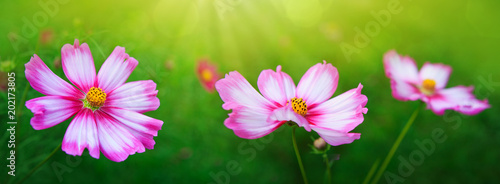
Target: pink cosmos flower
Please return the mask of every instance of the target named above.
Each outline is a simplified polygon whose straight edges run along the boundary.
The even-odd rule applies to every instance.
[[[257,84],[262,95],[257,92],[242,75],[235,71],[229,73],[215,84],[216,88],[224,102],[222,107],[226,110],[233,109],[224,123],[226,127],[233,130],[236,135],[242,138],[253,139],[262,137],[270,133],[288,121],[292,121],[309,131],[314,130],[328,143],[335,146],[350,143],[360,138],[360,133],[348,133],[365,120],[363,116],[367,111],[366,107],[367,97],[361,94],[362,85],[330,99],[337,87],[339,75],[336,68],[324,61],[323,64],[319,63],[310,68],[304,75],[296,87],[293,81],[289,75],[281,71],[281,66],[277,67],[276,71],[270,70],[261,71]]]
[[[143,115],[144,112],[156,110],[160,104],[157,95],[156,85],[152,80],[124,83],[138,64],[137,60],[125,53],[125,49],[117,46],[104,63],[96,75],[94,63],[89,47],[86,43],[80,45],[77,39],[73,45],[67,44],[62,47],[62,66],[65,74],[74,86],[65,81],[53,73],[39,57],[35,54],[25,66],[26,78],[34,89],[47,96],[32,99],[26,102],[26,106],[35,114],[30,123],[34,129],[39,130],[52,127],[74,116],[66,131],[61,149],[70,155],[81,155],[86,147],[92,157],[99,158],[101,152],[109,159],[116,162],[124,161],[131,154],[144,152],[145,148],[153,149],[155,142],[153,138],[161,128],[163,121]]]
[[[215,83],[220,79],[220,75],[218,74],[216,65],[212,63],[207,60],[202,60],[198,62],[197,66],[196,73],[201,83],[205,90],[209,92],[213,92],[215,88]]]
[[[458,86],[445,89],[451,71],[451,67],[440,63],[434,64],[426,62],[419,71],[413,59],[407,56],[400,56],[396,51],[392,50],[384,54],[384,64],[386,76],[391,79],[392,96],[397,99],[403,101],[409,100],[414,101],[419,99],[426,103],[428,108],[438,115],[443,115],[446,109],[454,110],[467,115],[474,115],[490,107],[487,100],[478,100],[472,93],[473,87]]]

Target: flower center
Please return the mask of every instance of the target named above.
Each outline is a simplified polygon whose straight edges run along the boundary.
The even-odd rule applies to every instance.
[[[434,80],[430,79],[425,79],[422,84],[422,86],[421,91],[425,94],[429,95],[434,93],[435,89],[436,82]]]
[[[204,69],[201,74],[203,80],[206,81],[211,81],[213,76],[211,71],[207,69]]]
[[[84,102],[84,106],[91,109],[95,111],[96,110],[103,105],[106,100],[106,93],[100,88],[98,88],[92,87],[88,92],[86,95]]]
[[[297,98],[295,97],[291,99],[291,104],[294,111],[295,112],[300,115],[305,116],[307,112],[307,107],[306,102],[301,98]]]

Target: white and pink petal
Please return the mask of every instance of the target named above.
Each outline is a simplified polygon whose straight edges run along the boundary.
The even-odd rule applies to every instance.
[[[401,80],[393,79],[391,79],[390,84],[391,82],[392,95],[395,99],[403,101],[414,101],[423,97],[425,95],[421,93],[420,89],[417,88],[415,84]]]
[[[384,54],[384,66],[385,72],[387,77],[391,79],[408,83],[415,84],[419,82],[418,73],[418,69],[413,59],[407,56],[402,56],[398,54],[395,50],[391,50]]]
[[[258,93],[243,76],[236,71],[227,73],[224,79],[222,79],[216,82],[215,87],[224,103],[222,106],[225,110],[235,109],[236,108],[242,106],[250,108],[265,109],[269,110],[273,109],[277,107],[277,105],[271,102]]]
[[[484,100],[482,101],[476,99],[472,92],[474,87],[457,86],[454,87],[437,91],[433,96],[428,97],[429,100],[423,101],[427,103],[427,107],[431,110],[438,115],[443,115],[446,110],[455,110],[462,113],[470,115],[476,114],[489,107],[488,102]]]
[[[39,130],[49,128],[58,124],[66,120],[75,114],[83,108],[83,103],[82,101],[66,97],[56,96],[46,96],[33,99],[26,102],[26,107],[31,110],[34,115],[31,119],[30,123],[35,130]]]
[[[236,108],[230,113],[228,118],[224,121],[224,125],[228,128],[233,130],[235,134],[239,137],[247,139],[254,139],[262,137],[272,132],[276,129],[280,127],[284,122],[273,122],[267,121],[268,116],[272,113],[270,110],[258,108],[252,108],[241,106]]]
[[[120,86],[125,83],[125,82],[138,64],[138,62],[135,58],[131,57],[125,52],[125,48],[117,46],[111,54],[106,60],[101,67],[97,75],[97,82],[98,86],[106,92],[109,92]]]
[[[162,124],[163,126],[163,121],[152,118],[137,112],[119,108],[104,107],[100,109],[115,119],[124,127],[135,137],[148,149],[153,149],[155,142],[153,139],[153,137],[158,135],[158,131],[161,130]]]
[[[360,133],[348,133],[344,132],[317,126],[313,125],[311,125],[312,130],[316,131],[320,137],[321,137],[329,144],[333,146],[336,146],[344,144],[349,144],[356,140],[360,138]]]
[[[288,106],[281,107],[274,110],[267,120],[267,121],[272,122],[278,123],[279,122],[285,122],[290,121],[294,122],[300,127],[302,127],[308,131],[311,131],[310,124],[307,119],[303,117],[303,116],[296,113],[291,106],[292,105],[286,105]]]
[[[349,132],[362,123],[364,119],[363,114],[366,114],[368,109],[365,107],[368,100],[366,96],[360,93],[363,87],[360,83],[357,88],[350,90],[327,101],[309,110],[305,118],[312,124],[316,126],[334,130],[342,132]]]
[[[491,106],[488,102],[488,100],[486,99],[482,100],[474,99],[465,100],[461,102],[457,108],[456,106],[454,110],[467,115],[475,115],[481,112],[486,109],[490,108]]]
[[[282,106],[286,105],[286,104],[291,98],[295,97],[295,85],[291,77],[287,74],[281,71],[281,66],[277,66],[276,72],[272,70],[265,70],[260,73],[258,80],[258,86],[259,90],[262,94],[265,97],[269,100]]]
[[[29,62],[25,64],[25,69],[26,67],[25,74],[26,78],[32,87],[37,91],[45,95],[50,96],[50,95],[71,97],[77,99],[83,98],[85,94],[78,90],[70,84],[62,79],[58,76],[54,74],[40,58],[35,54],[30,60]]]
[[[84,108],[77,114],[68,127],[64,136],[62,144],[62,150],[66,152],[67,154],[75,156],[81,156],[85,148],[89,149],[89,154],[93,157],[98,159],[100,155],[99,146],[98,134],[96,122],[94,117],[94,113],[90,109]]]
[[[160,102],[157,96],[158,90],[156,90],[156,83],[151,80],[144,81],[137,81],[126,83],[112,91],[107,94],[107,98],[104,106],[111,107],[116,107],[125,109],[137,112],[142,113],[155,110],[160,106]]]
[[[426,62],[422,67],[419,73],[419,80],[420,78],[419,84],[422,84],[424,80],[428,79],[436,81],[435,82],[435,87],[437,90],[445,88],[452,70],[450,66],[439,63],[432,63]]]
[[[96,72],[94,63],[88,44],[84,43],[80,45],[78,40],[75,40],[74,45],[66,44],[62,47],[61,52],[62,67],[68,79],[76,86],[83,91],[86,92],[92,87],[95,86],[96,76]]]
[[[337,69],[329,63],[327,64],[325,60],[323,63],[319,63],[310,68],[303,76],[298,84],[296,91],[296,97],[301,98],[305,100],[308,107],[310,107],[325,101],[330,98],[334,93],[337,87],[339,77]]]
[[[100,149],[105,157],[112,161],[119,162],[123,161],[128,158],[128,156],[136,153],[136,152],[140,153],[145,151],[145,146],[124,127],[113,118],[107,114],[99,110],[98,110],[94,112],[95,114],[95,119],[97,124],[98,136],[99,141]]]

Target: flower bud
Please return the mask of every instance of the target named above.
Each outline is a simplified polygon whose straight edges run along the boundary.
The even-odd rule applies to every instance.
[[[314,142],[314,147],[319,150],[324,150],[326,147],[327,144],[321,137],[317,139]]]

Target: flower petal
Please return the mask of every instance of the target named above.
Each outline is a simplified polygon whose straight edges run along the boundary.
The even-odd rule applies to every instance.
[[[32,111],[35,116],[31,119],[30,123],[35,130],[39,130],[49,128],[58,124],[64,121],[82,109],[83,105],[82,101],[66,97],[54,96],[46,96],[33,99],[26,102],[26,107]]]
[[[266,70],[262,71],[258,79],[258,86],[259,90],[263,95],[265,97],[273,102],[282,105],[280,106],[285,106],[288,101],[295,96],[295,85],[291,77],[287,74],[281,71],[281,66],[278,66],[275,73],[273,70]]]
[[[81,92],[74,87],[70,84],[62,79],[58,76],[54,74],[40,58],[35,54],[25,66],[26,70],[25,71],[25,75],[28,81],[33,88],[37,91],[45,95],[63,96],[77,98],[83,98],[85,94]]]
[[[96,74],[94,62],[88,45],[86,42],[79,46],[79,40],[75,40],[74,45],[66,44],[62,47],[61,52],[62,67],[66,75],[71,82],[80,89],[85,92],[89,91],[91,87],[95,86]]]
[[[226,110],[234,109],[240,106],[259,109],[268,109],[268,110],[278,107],[272,103],[257,92],[243,76],[236,71],[233,71],[228,74],[222,79],[216,82],[215,87],[224,103],[222,107]]]
[[[401,80],[400,80],[395,79],[390,81],[391,84],[392,94],[394,98],[401,101],[405,101],[409,100],[414,101],[421,98],[423,96],[424,96],[420,91],[414,84]]]
[[[327,143],[333,146],[337,146],[339,145],[352,143],[355,140],[360,138],[360,133],[348,133],[344,132],[317,126],[311,124],[311,128],[318,133],[318,135],[324,139]]]
[[[323,64],[319,63],[310,68],[303,76],[298,84],[297,89],[297,93],[296,97],[301,98],[305,100],[308,107],[314,106],[314,105],[325,101],[330,98],[334,93],[337,87],[339,77],[337,69],[329,63],[327,64],[324,60]]]
[[[455,110],[461,113],[468,115],[475,115],[481,112],[486,109],[490,108],[491,107],[487,99],[481,100],[476,99],[474,98],[475,99],[471,99],[463,101],[462,102],[458,107],[453,110]]]
[[[254,139],[262,137],[272,132],[276,129],[280,127],[284,122],[268,122],[267,119],[271,111],[267,109],[241,106],[236,108],[230,113],[228,118],[224,122],[226,127],[233,130],[236,135],[242,138],[249,139]]]
[[[472,93],[474,87],[457,86],[450,88],[441,90],[436,92],[436,94],[423,100],[423,101],[427,103],[427,107],[431,110],[438,115],[443,115],[446,109],[454,110],[468,115],[474,115],[480,112],[485,109],[490,107],[487,100],[480,101],[476,99]]]
[[[67,154],[75,156],[81,156],[85,148],[89,149],[89,154],[93,157],[98,159],[100,155],[99,147],[99,143],[97,131],[97,126],[95,121],[94,114],[91,110],[87,108],[83,108],[75,117],[70,124],[67,129],[62,143],[62,150],[66,152]]]
[[[434,64],[432,63],[426,62],[422,67],[419,73],[419,77],[421,81],[419,81],[419,85],[420,84],[426,79],[431,79],[435,81],[436,82],[435,87],[437,90],[445,88],[446,85],[452,69],[451,68],[450,66],[439,63]]]
[[[107,114],[99,110],[94,112],[97,125],[99,143],[100,145],[100,149],[105,157],[109,159],[116,162],[120,162],[125,160],[128,156],[136,153],[137,152],[141,153],[145,151],[145,148],[142,143],[138,140],[124,127],[118,123],[115,119],[111,117]]]
[[[281,122],[292,121],[296,123],[299,127],[304,127],[307,131],[311,131],[310,124],[307,120],[307,119],[300,115],[294,112],[290,104],[286,106],[282,107],[274,110],[270,116],[269,117],[267,121],[272,122],[276,122],[274,123]]]
[[[117,107],[137,112],[142,113],[155,110],[160,106],[160,102],[157,96],[158,90],[156,90],[156,83],[151,80],[147,80],[143,81],[137,81],[126,83],[117,88],[109,93],[108,93],[106,101],[104,106],[113,107]]]
[[[413,101],[419,99],[422,95],[420,91],[416,86],[420,85],[420,81],[418,77],[418,70],[416,65],[413,59],[407,56],[402,56],[398,54],[395,50],[389,50],[384,56],[384,66],[385,72],[387,77],[391,79],[391,84],[392,94],[395,99],[403,101],[411,100]]]
[[[123,126],[147,148],[149,149],[153,149],[155,144],[153,137],[157,135],[163,124],[163,121],[152,118],[144,115],[140,113],[120,108],[115,108],[105,107],[100,109],[117,120]]]
[[[325,102],[315,107],[310,109],[307,116],[306,115],[307,120],[316,126],[331,129],[342,132],[349,132],[362,123],[364,119],[363,114],[367,114],[366,113],[368,109],[365,106],[368,100],[366,96],[360,93],[363,87],[360,83],[357,88],[348,91]]]
[[[391,79],[405,82],[409,83],[416,84],[419,82],[418,73],[418,69],[413,59],[407,56],[402,56],[398,54],[395,50],[391,50],[384,54],[384,66],[385,72],[387,77]]]
[[[109,92],[122,85],[128,78],[132,72],[138,64],[138,62],[135,58],[131,57],[125,52],[125,48],[117,46],[111,54],[106,60],[103,64],[99,71],[97,76],[97,80],[98,86],[104,90],[105,92]]]

